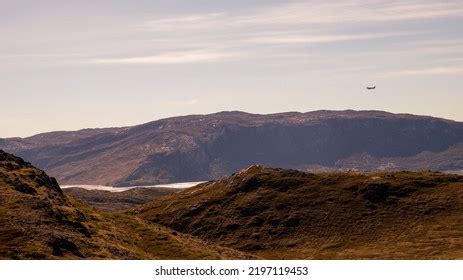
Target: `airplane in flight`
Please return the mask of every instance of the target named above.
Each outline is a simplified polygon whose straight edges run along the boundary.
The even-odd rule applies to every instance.
[[[371,90],[376,89],[376,86],[371,86],[373,87],[366,87],[367,90]]]

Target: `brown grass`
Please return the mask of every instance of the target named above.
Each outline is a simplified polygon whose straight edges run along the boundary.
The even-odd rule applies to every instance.
[[[148,202],[154,199],[165,195],[174,193],[179,191],[179,189],[156,187],[151,187],[149,188],[137,188],[119,192],[112,192],[100,190],[88,190],[81,188],[66,188],[62,190],[65,194],[105,212],[120,212]]]
[[[328,173],[312,174],[289,170],[254,167],[219,181],[208,183],[158,199],[133,211],[138,216],[153,223],[158,223],[221,245],[252,253],[264,258],[279,259],[463,259],[463,177],[430,172],[362,173]]]
[[[104,213],[89,206],[64,195],[54,179],[50,178],[42,171],[37,169],[17,158],[0,151],[0,230],[0,259],[160,259],[244,259],[252,256],[237,251],[210,244],[193,237],[175,232],[162,226],[149,224],[136,217],[125,214],[114,214]]]

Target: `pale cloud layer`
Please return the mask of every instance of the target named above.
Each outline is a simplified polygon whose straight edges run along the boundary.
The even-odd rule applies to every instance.
[[[124,0],[76,1],[45,0],[29,1],[27,6],[21,1],[0,1],[0,31],[2,38],[0,49],[0,97],[4,105],[0,115],[0,137],[26,135],[49,130],[129,125],[167,116],[214,112],[222,110],[242,110],[261,113],[285,111],[307,111],[321,109],[372,109],[432,115],[463,120],[463,111],[455,104],[463,104],[463,2],[459,0],[436,1],[426,0],[387,1],[383,0],[303,0],[297,1],[223,0],[187,1],[177,0],[135,1]],[[371,84],[378,86],[374,94],[364,95],[364,87]]]
[[[423,76],[434,75],[463,75],[463,66],[439,66],[441,67],[436,67],[420,69],[415,69],[405,70],[394,72],[387,74],[390,76],[420,76],[425,75]]]
[[[145,26],[160,30],[169,30],[177,28],[188,29],[211,27],[219,28],[224,27],[246,27],[260,25],[300,25],[317,23],[322,24],[333,24],[367,22],[396,21],[450,17],[462,17],[463,9],[460,0],[452,0],[441,3],[427,0],[419,1],[410,0],[396,1],[387,1],[341,0],[339,1],[303,1],[289,4],[284,1],[271,7],[262,8],[248,13],[236,15],[223,12],[218,13],[191,14],[146,21]]]
[[[354,34],[332,35],[328,34],[324,35],[306,35],[284,34],[272,35],[252,38],[248,41],[252,42],[264,44],[318,44],[340,42],[344,41],[365,40],[379,38],[385,38],[397,36],[404,36],[409,33],[372,33],[370,34]]]
[[[89,60],[88,63],[93,64],[173,64],[192,63],[209,62],[213,62],[222,61],[233,57],[237,55],[226,53],[202,51],[190,51],[188,52],[175,52],[158,54],[158,55],[138,57],[116,58],[94,59]]]
[[[370,27],[376,24],[389,24],[397,22],[410,22],[420,20],[436,20],[444,18],[459,18],[463,16],[463,6],[460,1],[452,0],[441,3],[425,0],[381,1],[345,0],[343,1],[304,1],[287,3],[283,1],[270,6],[258,6],[240,13],[226,11],[198,13],[190,13],[147,20],[133,25],[136,30],[149,32],[153,38],[152,41],[162,52],[155,50],[143,56],[131,56],[115,58],[100,57],[88,61],[94,64],[175,64],[247,59],[281,57],[289,55],[307,57],[307,52],[290,48],[268,49],[274,46],[285,45],[300,45],[329,44],[356,41],[362,41],[367,45],[369,40],[376,40],[394,37],[416,36],[431,33],[430,29],[395,30],[391,31],[382,29],[372,33]],[[443,47],[431,49],[431,47],[420,45],[412,49],[398,50],[396,54],[410,55],[419,52],[447,52]],[[180,48],[178,57],[174,52],[162,53],[173,48]],[[212,51],[203,51],[203,49],[215,49]],[[439,43],[438,39],[431,43]],[[360,31],[353,32],[348,29]]]

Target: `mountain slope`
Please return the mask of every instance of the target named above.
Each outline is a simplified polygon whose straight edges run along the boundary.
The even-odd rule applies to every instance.
[[[131,212],[146,220],[165,225],[181,232],[188,233],[218,244],[253,253],[265,258],[342,259],[350,258],[389,259],[463,259],[463,177],[438,173],[412,173],[408,172],[386,173],[324,173],[314,174],[282,169],[266,168],[254,166],[221,180],[205,183],[184,191],[160,198]]]
[[[371,170],[398,170],[402,169],[409,170],[439,170],[460,173],[463,171],[463,143],[459,143],[441,152],[435,152],[425,151],[413,156],[405,157],[393,157],[377,158],[373,157],[368,154],[358,154],[348,158],[340,160],[335,163],[335,167],[346,169]]]
[[[208,115],[196,115],[170,118],[132,127],[89,130],[43,134],[23,139],[4,139],[0,141],[0,148],[19,155],[55,176],[64,184],[141,185],[148,185],[187,181],[201,181],[219,178],[252,164],[261,164],[288,168],[311,169],[320,167],[337,168],[366,165],[361,161],[351,161],[365,155],[379,161],[390,158],[405,159],[396,161],[395,169],[415,168],[420,169],[424,167],[435,170],[445,170],[448,166],[423,164],[410,164],[415,156],[425,152],[441,153],[451,149],[463,150],[463,127],[463,123],[428,117],[372,111],[317,111],[306,113],[285,113],[266,115],[259,115],[240,112],[224,112]],[[449,164],[455,169],[463,169],[463,163],[457,159]],[[343,160],[351,160],[343,166]]]
[[[123,214],[105,214],[65,196],[58,185],[55,179],[48,177],[45,173],[19,158],[6,153],[0,150],[0,259],[81,259],[85,258],[96,259],[195,259],[246,258],[247,256],[233,250],[211,245],[186,235],[175,233],[170,230],[158,225],[149,225],[137,218]]]

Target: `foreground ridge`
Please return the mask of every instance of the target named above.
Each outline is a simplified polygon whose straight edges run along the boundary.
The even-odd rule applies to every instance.
[[[113,214],[103,213],[82,203],[64,195],[55,179],[48,176],[43,171],[36,168],[19,158],[0,150],[0,259],[231,259],[251,258],[251,256],[229,249],[207,243],[187,235],[179,233],[158,225],[149,225],[135,217],[124,214]]]
[[[184,191],[160,198],[132,211],[144,220],[165,225],[181,232],[188,233],[218,244],[253,253],[264,258],[317,259],[463,259],[463,176],[429,172],[405,172],[371,173],[350,172],[340,173],[308,173],[292,170],[252,166],[229,177],[205,183]]]

